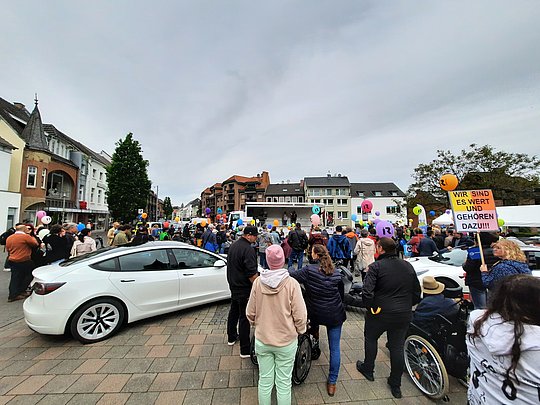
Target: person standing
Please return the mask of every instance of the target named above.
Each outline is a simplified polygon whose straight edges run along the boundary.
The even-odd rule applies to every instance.
[[[287,211],[284,211],[282,217],[282,226],[287,226],[288,222],[288,216],[286,212]]]
[[[241,237],[232,244],[229,249],[227,259],[227,279],[231,293],[231,305],[228,316],[227,325],[228,345],[233,346],[237,340],[240,340],[240,358],[250,358],[250,327],[249,322],[246,316],[246,308],[250,295],[253,281],[258,277],[257,255],[252,245],[257,241],[258,231],[255,226],[246,226]]]
[[[466,342],[470,361],[470,371],[471,379],[468,390],[468,403],[472,405],[481,404],[539,404],[540,370],[540,280],[530,275],[518,274],[509,276],[501,280],[488,303],[487,310],[475,310],[470,313]]]
[[[266,261],[266,249],[273,244],[272,238],[268,232],[268,231],[263,228],[261,234],[259,234],[257,242],[258,246],[258,250],[259,260],[260,266],[265,269],[269,269],[268,265]]]
[[[119,222],[114,222],[111,228],[108,230],[107,235],[108,245],[111,246],[112,246],[114,238],[115,235],[120,225]]]
[[[315,263],[298,270],[289,269],[291,276],[304,285],[308,299],[308,317],[310,321],[310,328],[309,333],[314,337],[317,348],[319,336],[319,325],[326,326],[330,354],[329,359],[329,370],[327,384],[327,392],[329,396],[334,396],[340,367],[340,343],[342,326],[346,319],[346,313],[343,305],[344,293],[344,287],[340,272],[336,271],[328,251],[324,245],[317,244],[312,247],[311,255]]]
[[[291,213],[290,217],[291,219],[291,224],[296,224],[297,218],[297,214],[294,209]]]
[[[65,231],[60,224],[56,224],[51,226],[49,234],[44,237],[43,242],[45,245],[46,254],[45,257],[46,263],[49,264],[61,260],[69,258],[69,255],[67,249],[67,241],[65,237]]]
[[[396,244],[393,239],[384,237],[376,243],[376,248],[379,255],[376,261],[369,266],[362,290],[364,304],[367,309],[364,330],[364,361],[357,360],[356,369],[370,381],[374,381],[374,371],[378,340],[381,335],[386,331],[388,340],[388,347],[390,352],[391,372],[387,382],[391,389],[392,395],[396,398],[401,398],[401,378],[404,367],[404,358],[403,351],[404,343],[412,316],[412,307],[420,301],[421,289],[416,273],[412,265],[406,261],[398,258],[396,252]]]
[[[327,245],[328,251],[333,261],[335,262],[339,260],[343,261],[343,262],[351,256],[350,246],[348,240],[346,236],[342,234],[342,226],[338,225],[335,230],[335,232],[329,240]]]
[[[76,239],[76,236],[78,232],[77,225],[78,224],[73,223],[69,223],[64,225],[65,233],[64,237],[66,238],[66,253],[69,257],[72,247]]]
[[[277,401],[278,405],[289,405],[291,401],[291,378],[298,342],[298,335],[306,332],[307,312],[299,283],[283,268],[285,261],[283,250],[279,245],[271,245],[265,249],[266,259],[269,269],[262,270],[260,276],[254,281],[246,311],[247,318],[252,325],[256,325],[255,334],[255,347],[259,368],[258,396],[260,405],[271,405],[271,394],[275,381]]]
[[[27,298],[29,295],[26,291],[32,279],[32,272],[36,266],[31,259],[32,251],[40,246],[38,240],[30,235],[31,229],[24,224],[16,225],[15,233],[7,238],[6,243],[6,248],[8,252],[11,268],[11,277],[9,287],[9,291],[8,302],[11,302]]]
[[[368,237],[369,233],[367,229],[362,229],[360,233],[361,236],[356,245],[354,252],[356,256],[355,271],[355,276],[361,276],[363,281],[365,278],[366,272],[368,268],[375,260],[374,256],[376,250],[375,243],[372,239]]]
[[[308,245],[308,238],[305,232],[301,228],[301,224],[297,223],[294,230],[290,232],[288,236],[288,240],[292,250],[288,260],[288,267],[293,266],[293,262],[296,258],[298,263],[297,266],[298,269],[302,268],[304,252]]]
[[[97,249],[95,240],[91,236],[91,229],[85,227],[77,236],[77,238],[74,243],[71,250],[71,257],[76,257],[91,252],[96,251]]]
[[[118,231],[115,236],[113,242],[112,246],[121,246],[126,244],[130,241],[129,237],[127,233],[128,227],[128,225],[121,225],[118,229]]]

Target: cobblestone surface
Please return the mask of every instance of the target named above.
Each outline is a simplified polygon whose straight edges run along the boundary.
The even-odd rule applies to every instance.
[[[10,273],[0,272],[0,404],[153,404],[235,404],[248,405],[257,403],[257,370],[248,359],[240,359],[238,345],[231,347],[226,344],[226,322],[228,303],[224,302],[166,315],[128,325],[111,339],[91,345],[83,345],[67,336],[42,336],[28,329],[22,318],[22,302],[7,303],[7,289]],[[293,387],[293,404],[322,404],[331,403],[364,404],[411,404],[418,405],[435,403],[422,395],[404,374],[402,388],[404,399],[394,400],[386,384],[389,373],[389,358],[383,336],[377,360],[374,382],[368,382],[355,368],[356,360],[363,358],[363,312],[350,310],[342,334],[342,362],[336,395],[332,398],[327,395],[325,383],[328,371],[327,342],[322,332],[321,343],[322,355],[312,366],[307,379],[302,385]],[[466,404],[466,390],[451,377],[450,404]]]

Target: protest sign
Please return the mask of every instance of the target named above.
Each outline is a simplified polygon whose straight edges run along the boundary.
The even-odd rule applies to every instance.
[[[497,231],[499,228],[494,198],[491,190],[460,190],[458,191],[451,191],[448,193],[453,212],[455,228],[457,232],[466,232]]]

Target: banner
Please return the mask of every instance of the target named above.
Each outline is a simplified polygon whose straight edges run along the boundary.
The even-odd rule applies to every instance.
[[[457,232],[469,232],[492,231],[497,231],[499,228],[494,198],[491,190],[469,190],[467,191],[462,190],[458,191],[452,191],[448,192],[453,212],[455,228]]]

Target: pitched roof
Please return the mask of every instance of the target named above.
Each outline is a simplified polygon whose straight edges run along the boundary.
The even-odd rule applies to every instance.
[[[97,161],[106,166],[111,163],[106,157],[101,154],[95,152],[86,146],[58,130],[54,125],[50,124],[43,124],[44,131],[49,134],[54,135],[58,138],[84,153],[93,159]]]
[[[9,102],[1,98],[0,99],[0,116],[20,135],[21,135],[30,117],[30,113],[24,108],[20,108]]]
[[[337,186],[344,187],[349,187],[351,184],[346,176],[337,177],[335,176],[326,176],[322,177],[305,177],[304,180],[306,187],[333,187]]]
[[[400,190],[398,186],[391,182],[386,183],[351,183],[351,197],[366,197],[364,198],[373,197],[406,197],[405,193],[401,190]],[[381,196],[375,196],[375,191],[381,192]],[[363,193],[363,195],[359,195],[359,193]]]
[[[35,105],[26,125],[21,134],[21,136],[28,146],[33,149],[42,150],[50,152],[43,127],[41,117],[38,106],[37,99]]]
[[[14,149],[18,149],[18,148],[14,146],[6,140],[1,137],[0,138],[0,146],[3,147]]]
[[[281,195],[285,196],[304,195],[304,191],[301,183],[294,183],[282,184],[279,183],[275,184],[269,184],[266,190],[266,196],[276,196]]]

